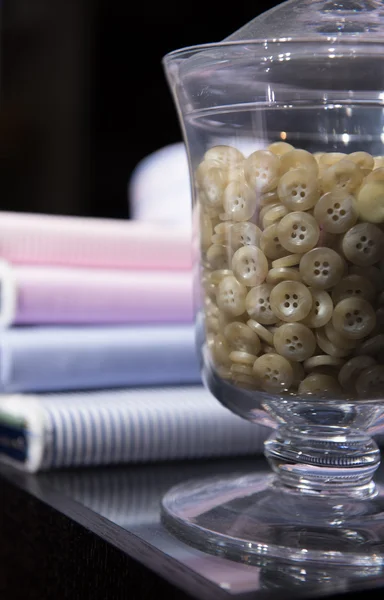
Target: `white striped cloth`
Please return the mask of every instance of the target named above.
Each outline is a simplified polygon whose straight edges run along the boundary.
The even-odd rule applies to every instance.
[[[0,459],[30,472],[65,467],[196,458],[250,454],[262,451],[264,441],[269,434],[268,430],[240,418],[225,408],[202,386],[191,387],[147,388],[122,390],[36,395],[13,395],[0,397]],[[19,432],[19,443],[24,446],[21,458],[15,458],[7,445],[7,440],[12,430]]]

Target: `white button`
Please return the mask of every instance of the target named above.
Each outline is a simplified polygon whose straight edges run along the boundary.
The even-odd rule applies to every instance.
[[[247,295],[245,304],[247,312],[251,318],[264,325],[270,325],[276,323],[278,319],[271,309],[270,302],[270,294],[273,286],[264,282],[263,284],[252,288]]]
[[[201,204],[208,208],[219,209],[222,205],[222,198],[225,187],[227,184],[227,171],[223,168],[219,166],[216,162],[210,160],[208,161],[203,161],[198,167],[196,171],[196,180],[199,191],[199,199]]]
[[[339,282],[343,275],[345,268],[345,264],[342,258],[332,249],[324,247],[317,247],[302,256],[299,268],[302,280],[310,286],[319,289],[330,289]]]
[[[346,337],[337,331],[334,327],[332,321],[328,321],[324,327],[324,332],[327,337],[336,347],[344,349],[353,350],[357,345],[359,341],[352,339]]]
[[[248,183],[253,190],[261,193],[265,193],[276,188],[278,181],[278,176],[280,164],[279,158],[271,152],[264,150],[257,150],[250,155],[245,161],[244,166],[245,176]]]
[[[262,250],[255,246],[244,246],[235,252],[232,261],[232,269],[234,274],[241,283],[247,286],[256,286],[262,283],[265,279],[268,272],[268,262]]]
[[[253,366],[254,363],[257,357],[254,355],[243,351],[239,351],[235,350],[236,351],[232,351],[229,355],[230,360],[237,364],[239,364],[247,366]]]
[[[214,285],[217,286],[223,278],[229,276],[233,276],[233,272],[231,270],[227,269],[217,269],[219,270],[211,271],[208,275],[208,281]]]
[[[384,246],[384,234],[377,226],[369,223],[359,223],[353,227],[343,236],[342,247],[344,254],[348,260],[359,266],[367,266],[372,265],[381,258]]]
[[[237,222],[240,221],[246,221],[252,217],[256,209],[257,202],[255,193],[250,188],[247,184],[235,181],[228,184],[223,193],[223,205],[225,213],[229,219]]]
[[[291,253],[302,253],[307,252],[313,248],[317,243],[319,238],[320,232],[319,227],[314,217],[304,212],[297,211],[290,213],[281,219],[277,226],[277,230],[278,238],[282,246]]]
[[[213,232],[212,222],[209,216],[201,210],[200,215],[200,243],[202,251],[206,252],[210,246],[212,242],[212,238]]]
[[[307,377],[302,382],[299,387],[298,392],[301,395],[313,395],[319,397],[324,397],[336,395],[336,397],[341,393],[341,389],[336,379],[332,376],[319,373],[313,373]]]
[[[320,156],[319,161],[319,167],[321,171],[328,168],[348,156],[344,153],[336,152],[331,152],[329,153],[324,153]]]
[[[352,153],[348,155],[348,159],[351,160],[361,168],[362,172],[366,175],[370,173],[374,167],[374,158],[369,153],[362,151],[358,151]]]
[[[335,234],[339,234],[345,232],[357,222],[358,215],[354,205],[355,200],[350,194],[336,190],[325,194],[320,198],[314,209],[314,215],[317,221],[324,230]]]
[[[277,204],[268,210],[263,217],[262,222],[262,228],[264,229],[269,226],[280,221],[283,217],[287,215],[289,211],[285,206],[281,204]]]
[[[326,367],[335,367],[339,368],[345,364],[345,360],[340,358],[335,357],[325,354],[321,355],[317,355],[310,358],[304,361],[304,369],[309,372],[319,368]]]
[[[259,354],[261,346],[259,337],[247,324],[237,321],[227,324],[224,330],[224,336],[231,348],[235,350],[255,355]]]
[[[311,171],[304,168],[301,168],[289,171],[282,176],[278,185],[278,194],[281,201],[287,208],[293,211],[304,211],[313,207],[319,199],[320,193],[317,177]]]
[[[376,362],[371,356],[363,356],[354,357],[347,361],[341,369],[338,376],[339,382],[343,388],[347,391],[351,393],[355,392],[356,381],[360,374],[363,370],[376,364]]]
[[[256,360],[253,367],[253,374],[262,389],[268,392],[280,392],[287,391],[293,383],[293,371],[291,365],[285,358],[274,353],[269,354],[265,354],[257,359]]]
[[[218,163],[221,167],[229,168],[242,163],[244,159],[243,155],[237,148],[226,145],[218,145],[207,150],[204,156],[204,160],[212,160]]]
[[[325,333],[324,328],[316,329],[316,340],[317,344],[322,351],[331,356],[341,358],[346,357],[351,354],[351,350],[346,348],[342,348],[335,345],[329,340]]]
[[[318,328],[322,327],[328,323],[332,317],[333,309],[333,303],[331,297],[326,291],[313,288],[308,288],[312,295],[312,307],[307,317],[303,320],[303,324],[311,328]]]
[[[267,148],[267,150],[278,156],[281,156],[294,149],[294,147],[290,144],[286,142],[280,141],[270,144]]]
[[[214,343],[210,346],[210,350],[213,362],[216,366],[220,365],[228,367],[232,366],[231,365],[231,361],[229,357],[230,350],[226,340],[221,334],[217,334],[214,339]]]
[[[247,324],[258,336],[261,339],[269,345],[273,346],[273,336],[271,332],[265,327],[256,321],[252,319],[247,320]]]
[[[302,256],[302,254],[291,254],[279,259],[278,259],[272,262],[272,268],[283,268],[295,266],[299,264]]]
[[[282,155],[280,159],[280,175],[283,176],[287,172],[293,169],[303,168],[306,170],[311,172],[312,176],[317,177],[318,173],[318,165],[316,160],[312,154],[305,150],[301,149],[295,149]]]
[[[378,334],[364,341],[359,347],[356,351],[356,354],[360,355],[377,356],[384,348],[384,334]]]
[[[267,283],[274,285],[283,281],[289,280],[296,281],[301,281],[301,276],[299,270],[295,268],[279,267],[270,269],[267,275],[266,280]]]
[[[342,300],[335,306],[332,318],[332,324],[337,331],[345,337],[352,339],[361,339],[366,336],[374,329],[376,322],[376,315],[371,305],[366,300],[353,297]]]
[[[218,307],[226,313],[233,316],[237,316],[242,315],[245,311],[245,300],[247,293],[247,288],[240,283],[234,276],[228,276],[223,279],[218,286],[216,297]]]
[[[227,269],[230,267],[232,259],[232,253],[230,249],[226,246],[217,244],[212,244],[208,249],[206,255],[206,259],[208,264],[211,268],[215,270],[222,269]]]
[[[362,186],[359,191],[357,198],[357,208],[359,212],[360,219],[372,223],[384,223],[384,181],[371,181]]]
[[[359,396],[359,397],[378,398],[382,398],[384,386],[384,365],[374,365],[363,370],[358,377],[356,383],[356,390]]]
[[[287,322],[293,322],[303,320],[309,313],[312,306],[312,295],[306,286],[300,282],[292,281],[285,281],[276,285],[272,290],[270,294],[270,303],[273,313],[280,319]]]
[[[279,327],[273,337],[273,342],[277,352],[289,360],[301,362],[313,356],[316,346],[316,340],[311,330],[303,324],[297,323],[288,323]]]
[[[364,184],[375,182],[384,182],[384,170],[383,165],[382,167],[374,169],[364,180]]]

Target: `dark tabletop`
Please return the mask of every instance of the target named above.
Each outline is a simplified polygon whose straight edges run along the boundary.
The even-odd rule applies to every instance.
[[[367,594],[384,596],[384,576],[376,569],[334,569],[325,566],[285,565],[263,559],[257,567],[204,553],[174,538],[163,526],[160,519],[160,499],[169,487],[186,479],[236,471],[248,472],[267,468],[262,459],[240,458],[234,459],[131,466],[65,471],[28,475],[4,466],[0,467],[0,600],[67,598],[72,600],[92,598],[113,599],[158,598],[160,594],[166,598],[220,599],[233,597],[245,600],[319,596],[329,598]],[[384,481],[384,469],[378,475]]]

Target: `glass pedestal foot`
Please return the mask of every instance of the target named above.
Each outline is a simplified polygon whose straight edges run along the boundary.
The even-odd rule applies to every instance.
[[[251,564],[260,564],[260,557],[269,557],[285,561],[308,561],[343,566],[384,567],[384,487],[370,485],[370,493],[359,498],[343,495],[309,493],[283,486],[275,475],[251,473],[193,481],[176,486],[167,492],[162,501],[162,519],[166,527],[179,539],[204,551]]]

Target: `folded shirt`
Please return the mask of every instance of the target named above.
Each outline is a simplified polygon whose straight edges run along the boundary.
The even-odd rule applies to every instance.
[[[5,330],[0,334],[0,392],[23,392],[73,390],[124,387],[136,385],[166,385],[200,383],[201,379],[198,365],[194,325],[151,325],[153,326],[57,327],[22,327]]]
[[[58,268],[37,266],[14,266],[2,260],[0,267],[1,300],[0,307],[0,326],[5,327],[16,324],[65,324],[160,323],[190,323],[193,318],[193,291],[191,271],[133,271],[75,268]]]
[[[34,265],[52,265],[72,267],[110,268],[115,269],[183,270],[191,268],[191,241],[190,226],[175,226],[165,223],[159,224],[111,219],[106,219],[0,212],[0,257],[15,264]]]
[[[64,467],[85,466],[117,463],[142,462],[251,454],[262,451],[264,439],[270,434],[266,428],[253,424],[237,416],[224,407],[202,386],[153,388],[43,395],[5,395],[0,398],[0,461],[30,472]]]

